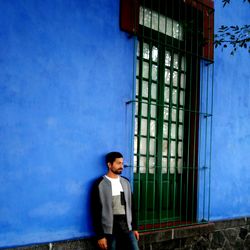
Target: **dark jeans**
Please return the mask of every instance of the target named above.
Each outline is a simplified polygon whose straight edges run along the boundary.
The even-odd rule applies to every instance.
[[[122,233],[118,235],[109,235],[107,236],[108,244],[108,250],[139,250],[138,243],[133,232],[134,231],[131,231],[127,233]]]

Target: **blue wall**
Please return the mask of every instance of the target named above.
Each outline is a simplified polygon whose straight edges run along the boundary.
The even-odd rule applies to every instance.
[[[221,49],[215,49],[214,92],[213,133],[213,142],[211,186],[211,219],[231,218],[236,217],[250,215],[250,124],[250,57],[247,50],[240,50],[232,57],[229,50],[221,51]],[[250,23],[250,5],[247,3],[243,4],[243,1],[230,1],[233,3],[223,9],[221,1],[217,0],[215,3],[215,30],[222,25],[233,25],[237,24],[242,25]]]
[[[128,162],[130,153],[128,149],[131,127],[131,107],[126,107],[125,102],[132,99],[133,89],[133,55],[134,41],[119,29],[119,1],[101,0],[0,0],[0,171],[0,247],[45,242],[92,235],[88,208],[89,190],[92,180],[106,172],[103,155],[110,150],[122,150]],[[130,169],[126,169],[125,174],[130,178]]]

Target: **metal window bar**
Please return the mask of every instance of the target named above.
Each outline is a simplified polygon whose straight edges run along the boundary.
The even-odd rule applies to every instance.
[[[212,64],[201,63],[202,57],[198,41],[192,41],[187,42],[187,38],[190,34],[198,40],[200,29],[198,25],[201,17],[198,9],[191,8],[185,5],[183,11],[179,8],[176,15],[176,1],[181,5],[182,0],[175,1],[171,0],[162,8],[160,1],[156,4],[152,1],[143,0],[140,9],[140,18],[141,32],[138,36],[139,46],[137,57],[137,68],[136,81],[137,87],[135,100],[131,100],[126,104],[136,104],[135,126],[134,179],[134,190],[137,200],[138,223],[142,231],[145,231],[197,223],[197,196],[203,187],[203,201],[202,206],[204,219],[206,208],[209,204],[210,187],[208,187],[208,199],[206,190],[207,170],[210,174],[210,165],[208,169],[200,168],[203,161],[207,164],[207,153],[211,150],[212,122],[207,122],[208,119],[212,120],[212,110],[208,110],[213,94],[209,89],[212,88],[213,70],[211,71]],[[197,25],[190,25],[189,29],[183,30],[181,40],[180,35],[181,26],[191,21]],[[197,171],[199,174],[199,180],[203,169],[203,183],[197,184]],[[205,107],[200,107],[199,100],[206,98]],[[165,16],[165,33],[160,26]],[[174,30],[174,25],[180,28],[178,32]],[[205,154],[202,160],[200,156],[200,151]],[[208,163],[211,164],[211,151],[210,153]],[[181,17],[181,10],[184,15],[184,21]],[[205,70],[208,78],[204,80]],[[168,55],[170,62],[165,63]],[[204,127],[202,119],[206,119]],[[171,32],[166,30],[171,26]],[[172,34],[169,40],[168,34]],[[168,73],[170,77],[167,82]],[[206,90],[206,95],[202,92]],[[175,31],[178,35],[174,36]],[[209,207],[207,210],[209,215]],[[165,135],[167,130],[167,137]]]

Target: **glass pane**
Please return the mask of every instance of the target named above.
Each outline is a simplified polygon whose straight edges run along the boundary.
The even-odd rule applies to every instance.
[[[137,46],[137,57],[139,57],[140,53],[140,43],[138,41]]]
[[[157,62],[158,60],[158,48],[154,46],[153,45],[152,52],[152,61]]]
[[[176,69],[180,68],[179,67],[178,54],[174,54],[174,62],[173,67]]]
[[[175,70],[173,73],[173,86],[177,87],[178,83],[178,74]]]
[[[154,174],[155,172],[155,158],[150,157],[149,162],[149,172],[150,174]]]
[[[174,157],[176,152],[175,153],[176,149],[176,141],[171,141],[171,157]]]
[[[162,173],[167,173],[167,158],[163,157],[162,160]]]
[[[172,94],[172,103],[176,105],[177,103],[177,90],[175,89],[173,89]]]
[[[142,154],[146,154],[146,138],[141,137],[140,142],[140,153]]]
[[[151,116],[152,118],[156,118],[156,105],[151,105]]]
[[[149,45],[145,43],[143,43],[143,58],[148,59],[149,59]]]
[[[152,29],[157,30],[158,30],[158,13],[157,12],[153,12],[152,15]]]
[[[134,136],[134,154],[137,154],[138,150],[138,143],[137,136]]]
[[[164,102],[169,103],[169,87],[165,86],[164,93]]]
[[[151,11],[149,9],[143,8],[141,6],[140,11],[140,16],[141,16],[140,20],[140,24],[141,24],[147,27],[151,27]],[[144,23],[143,21],[144,18]]]
[[[172,121],[176,121],[176,110],[177,109],[173,108],[171,114],[172,112]]]
[[[179,122],[183,123],[184,119],[183,115],[184,115],[183,109],[182,111],[180,108],[179,113]]]
[[[167,18],[166,22],[167,20],[167,28],[166,33],[167,35],[172,37],[173,35],[172,30],[173,32],[173,20],[169,18]]]
[[[138,102],[136,102],[135,105],[135,114],[138,115]]]
[[[156,65],[152,65],[152,80],[157,81],[158,70],[158,66]]]
[[[157,84],[152,83],[151,88],[151,98],[156,100],[157,88]]]
[[[170,75],[171,77],[170,70],[169,69],[165,69],[165,84],[171,85],[170,84]]]
[[[183,125],[179,125],[178,130],[178,137],[179,139],[183,139]]]
[[[184,100],[185,102],[184,97],[185,99],[184,92],[185,91],[180,91],[180,105],[183,106],[184,104]]]
[[[143,116],[147,117],[148,111],[147,113],[148,105],[146,103],[142,103],[142,116]]]
[[[147,81],[143,81],[142,84],[142,97],[144,97],[148,98],[148,82]]]
[[[178,22],[174,21],[173,22],[173,37],[180,40],[183,40],[183,34],[182,27]]]
[[[170,173],[173,174],[175,173],[175,159],[171,158],[170,161]]]
[[[181,68],[184,72],[186,70],[185,65],[186,67],[185,62],[185,57],[182,57],[181,64]]]
[[[185,74],[181,74],[180,85],[181,88],[185,88],[186,82],[185,78]]]
[[[171,138],[174,139],[176,138],[176,124],[172,123],[171,128]]]
[[[135,120],[134,129],[136,136],[138,132],[138,119],[136,118]]]
[[[139,93],[139,81],[140,80],[136,79],[136,94],[138,97]]]
[[[147,119],[141,119],[141,135],[142,135],[146,136],[147,134]]]
[[[137,173],[137,156],[134,156],[134,173]]]
[[[178,159],[178,173],[181,174],[183,173],[183,159],[181,158],[182,159]]]
[[[143,77],[148,79],[149,75],[149,64],[147,62],[143,62],[143,74],[142,72]]]
[[[139,60],[137,60],[136,72],[136,76],[139,76]]]
[[[169,108],[164,108],[164,120],[168,120],[169,118]]]
[[[165,20],[165,16],[161,15],[160,14],[160,19],[159,17],[160,21],[159,30],[160,32],[165,34],[166,32]]]
[[[156,128],[155,123],[157,123],[153,120],[151,120],[150,123],[150,136],[151,136],[155,137],[156,133]]]
[[[164,138],[168,138],[168,123],[165,122],[163,125],[163,136]]]
[[[140,173],[146,173],[146,157],[140,157],[140,164],[139,169]]]
[[[168,150],[168,141],[167,140],[163,140],[162,149],[162,154],[165,156],[167,156]]]
[[[150,152],[149,151],[150,155],[155,155],[155,139],[150,139],[150,146],[149,150]]]
[[[180,156],[180,158],[183,154],[183,142],[179,141],[178,144],[178,156]]]
[[[166,51],[165,58],[165,65],[170,67],[171,63],[171,53],[168,51]]]

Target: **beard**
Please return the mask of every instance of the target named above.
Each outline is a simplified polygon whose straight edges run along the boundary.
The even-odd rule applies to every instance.
[[[117,174],[115,175],[120,175],[122,173],[123,169],[121,168],[119,169],[111,169],[112,173]]]

